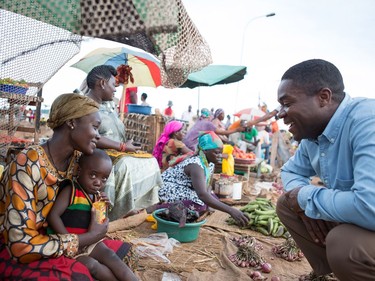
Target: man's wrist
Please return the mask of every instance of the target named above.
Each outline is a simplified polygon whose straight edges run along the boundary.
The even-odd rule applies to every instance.
[[[298,202],[298,194],[301,187],[298,187],[286,193],[286,195],[288,203],[290,210],[291,210],[296,213],[304,212],[304,211],[300,206]]]

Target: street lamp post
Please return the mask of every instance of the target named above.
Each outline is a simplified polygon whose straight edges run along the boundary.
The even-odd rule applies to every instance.
[[[251,18],[246,24],[244,28],[242,39],[241,47],[240,60],[240,64],[238,65],[242,65],[243,55],[244,51],[245,39],[246,35],[246,31],[251,22],[253,22],[253,21],[261,18],[272,17],[276,15],[275,13],[269,13],[269,14],[258,16]],[[236,108],[237,106],[237,101],[239,89],[239,82],[237,82],[237,86],[236,101]]]
[[[246,24],[244,28],[242,39],[241,50],[240,65],[242,64],[244,48],[245,43],[246,31],[251,22],[253,22],[255,20],[262,18],[275,16],[277,14],[273,13],[269,13],[269,14],[258,16],[251,18]]]

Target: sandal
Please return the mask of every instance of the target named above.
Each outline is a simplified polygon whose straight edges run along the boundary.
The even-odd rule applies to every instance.
[[[319,275],[321,276],[316,275],[313,271],[308,274],[304,275],[301,275],[298,280],[301,281],[339,281],[334,275],[333,273],[328,274],[324,275]]]

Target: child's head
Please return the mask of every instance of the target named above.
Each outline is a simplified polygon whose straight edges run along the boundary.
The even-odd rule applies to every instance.
[[[112,163],[111,158],[107,155],[105,151],[99,149],[95,149],[93,154],[89,155],[81,155],[79,162],[79,168],[78,181],[82,188],[89,194],[95,194],[99,191],[102,191],[111,172],[112,168]]]

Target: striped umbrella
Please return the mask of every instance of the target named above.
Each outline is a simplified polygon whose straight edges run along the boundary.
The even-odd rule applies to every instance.
[[[160,64],[159,60],[155,56],[140,49],[128,46],[127,47],[109,48],[98,48],[84,56],[76,63],[71,66],[84,71],[87,73],[94,67],[100,65],[111,65],[116,68],[123,64],[128,65],[132,68],[131,72],[134,78],[134,82],[129,81],[125,86],[128,87],[136,87],[140,86],[157,87],[161,85]]]

